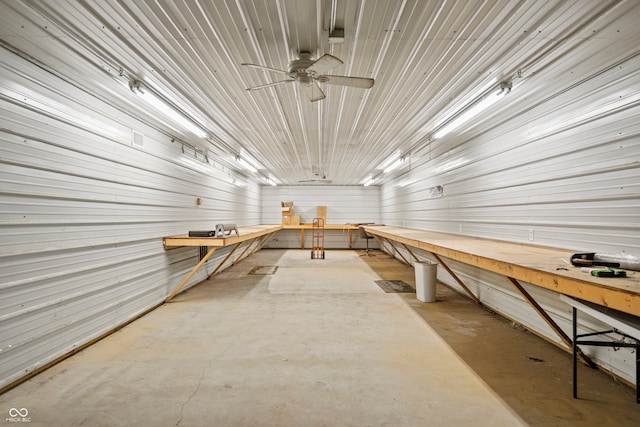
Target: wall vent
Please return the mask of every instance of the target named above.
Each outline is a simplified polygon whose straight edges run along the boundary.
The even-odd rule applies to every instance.
[[[139,147],[143,147],[144,143],[143,136],[144,135],[133,130],[132,135],[132,145],[135,146]]]

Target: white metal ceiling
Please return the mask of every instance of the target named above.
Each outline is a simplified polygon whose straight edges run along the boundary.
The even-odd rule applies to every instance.
[[[609,0],[544,1],[368,0],[167,0],[27,1],[0,0],[0,38],[4,47],[25,56],[97,97],[162,128],[165,122],[144,107],[126,87],[128,79],[139,79],[175,101],[205,124],[213,136],[209,142],[199,141],[186,133],[178,136],[208,150],[232,156],[247,152],[283,183],[292,185],[324,178],[338,185],[358,184],[395,151],[409,156],[429,141],[435,123],[468,100],[469,94],[493,79],[521,81],[561,61],[570,70],[573,49],[594,37],[619,38],[621,43],[638,43],[637,34],[610,25],[624,15],[640,17],[640,2]],[[333,74],[375,78],[373,89],[322,86],[328,98],[311,104],[295,85],[282,85],[250,92],[246,88],[281,79],[277,74],[239,65],[246,62],[282,69],[302,51],[310,51],[316,58],[328,52],[345,62]],[[344,43],[329,43],[329,35],[335,29],[344,29]],[[527,103],[538,102],[531,87]],[[510,97],[509,103],[524,102],[522,96]]]

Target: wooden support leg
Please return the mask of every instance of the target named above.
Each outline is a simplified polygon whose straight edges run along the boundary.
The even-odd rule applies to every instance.
[[[233,260],[232,265],[236,264],[235,263],[243,258],[245,254],[250,248],[257,240],[258,239],[257,237],[247,244],[245,248],[239,256]]]
[[[480,301],[470,290],[448,266],[440,256],[435,253],[431,253],[436,259],[451,276],[467,293],[472,300],[477,304],[482,305]]]
[[[515,288],[551,328],[560,338],[569,349],[574,347],[573,341],[557,324],[548,314],[533,298],[522,286],[516,279],[506,276],[508,278]],[[596,367],[595,363],[577,348],[577,355],[588,365],[593,368]]]
[[[572,331],[573,335],[572,350],[572,365],[573,373],[572,371],[573,387],[573,398],[577,398],[577,349],[578,351],[577,342],[577,311],[576,307],[572,307]]]
[[[200,261],[191,271],[186,277],[171,293],[165,300],[165,302],[169,302],[176,295],[198,270],[202,267],[215,251],[216,251],[217,247],[211,247],[207,253]]]
[[[391,256],[393,256],[393,253],[387,249],[386,245],[384,243],[383,238],[380,237],[376,235],[374,235],[374,237],[378,243],[382,251],[386,253]]]
[[[472,300],[481,306],[481,302],[479,300],[461,280],[448,266],[441,257],[437,253],[431,253],[442,266],[451,276],[467,293]],[[415,261],[419,261],[419,259],[410,249],[407,245],[403,243],[404,248],[411,254]]]
[[[407,252],[409,252],[414,259],[415,261],[419,261],[419,259],[411,250],[406,244],[402,243],[403,246]]]
[[[391,241],[387,239],[390,245],[393,249],[402,259],[406,264],[411,266],[412,265],[393,244],[392,241]]]
[[[209,279],[218,272],[218,271],[227,260],[231,257],[234,252],[238,249],[242,242],[238,242],[235,246],[227,255],[223,260],[214,270],[208,277],[207,279]]]
[[[264,236],[262,240],[256,246],[247,256],[249,256],[251,255],[262,248],[267,242],[275,233],[271,233],[269,234]]]

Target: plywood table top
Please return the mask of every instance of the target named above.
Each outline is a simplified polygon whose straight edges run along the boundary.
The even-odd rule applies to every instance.
[[[191,246],[197,246],[220,247],[226,246],[241,242],[265,235],[273,233],[282,229],[282,225],[269,225],[263,224],[259,225],[247,226],[238,228],[238,235],[233,232],[227,237],[220,238],[208,237],[189,237],[188,234],[182,235],[168,236],[163,238],[163,245],[166,247]]]
[[[628,278],[617,278],[595,277],[570,264],[571,255],[576,251],[451,234],[390,226],[365,226],[368,233],[376,235],[490,271],[544,288],[628,313],[640,317],[640,272],[628,271]]]

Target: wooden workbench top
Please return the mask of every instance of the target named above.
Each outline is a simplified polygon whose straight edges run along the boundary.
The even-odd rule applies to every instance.
[[[188,234],[182,235],[168,236],[163,238],[163,244],[165,247],[190,246],[197,246],[220,247],[226,246],[265,235],[273,233],[282,229],[282,225],[256,225],[252,226],[238,227],[238,236],[233,230],[228,237],[221,238],[205,237],[189,237]]]
[[[357,230],[359,225],[355,224],[326,224],[322,227],[326,230]],[[303,224],[291,224],[283,225],[281,229],[292,229],[296,230],[305,229],[313,229],[313,223],[305,223]]]
[[[391,226],[365,226],[366,232],[376,235],[471,265],[544,288],[628,313],[640,317],[640,272],[627,271],[629,278],[613,278],[595,277],[570,264],[570,257],[576,251],[480,238]]]

